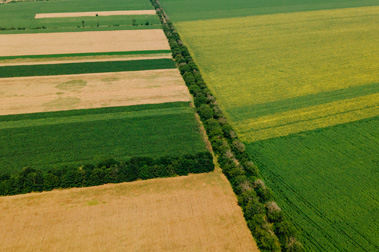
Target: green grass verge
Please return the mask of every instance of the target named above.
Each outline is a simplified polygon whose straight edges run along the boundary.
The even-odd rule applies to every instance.
[[[20,115],[4,116],[0,117],[0,163],[1,171],[8,172],[19,170],[25,166],[29,166],[43,170],[64,165],[79,165],[98,161],[109,158],[115,158],[120,160],[136,156],[158,157],[167,155],[176,156],[201,152],[206,150],[194,116],[194,109],[189,107],[189,103],[180,102],[164,104],[148,105],[69,111],[41,113]]]
[[[128,55],[143,55],[156,54],[167,53],[171,53],[171,51],[169,50],[147,50],[145,51],[132,51],[110,52],[105,52],[85,53],[63,54],[59,54],[39,55],[35,55],[13,56],[0,56],[0,60],[8,60],[15,59],[30,58],[34,59],[45,58],[49,58],[70,57],[78,57],[99,56],[114,56],[121,55],[119,56]]]
[[[305,245],[308,251],[379,251],[379,241],[377,237],[379,230],[379,192],[378,153],[379,139],[379,117],[373,118],[323,129],[296,134],[285,137],[247,144],[248,150],[252,157],[260,166],[260,170],[268,186],[272,188],[276,194],[276,199],[280,205],[302,231]]]
[[[99,62],[70,63],[58,64],[32,65],[8,66],[0,67],[0,78],[17,77],[38,76],[61,75],[75,74],[94,73],[114,72],[133,71],[145,70],[166,69],[171,69],[176,67],[172,59],[153,59],[151,60],[137,60],[121,61]]]

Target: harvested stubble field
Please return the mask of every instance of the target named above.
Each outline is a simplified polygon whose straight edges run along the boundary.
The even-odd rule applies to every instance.
[[[6,56],[40,55],[57,54],[93,53],[106,52],[135,51],[162,50],[169,50],[169,46],[166,37],[161,29],[152,29],[150,30],[136,30],[114,31],[99,31],[77,32],[46,33],[42,34],[10,34],[0,35],[0,56]]]
[[[111,158],[122,160],[137,156],[159,157],[164,156],[179,156],[201,152],[207,150],[194,115],[194,109],[190,107],[189,101],[170,103],[89,109],[14,115],[0,116],[0,165],[2,172],[11,173],[15,170],[20,170],[26,166],[41,169],[47,169],[69,165],[75,166],[90,163],[95,164],[103,160]],[[65,104],[75,102],[75,99],[58,101]]]
[[[97,16],[109,16],[138,15],[155,15],[157,11],[153,10],[135,10],[131,11],[108,11],[88,12],[79,12],[51,13],[37,13],[35,16],[36,19],[43,18],[55,18],[72,17],[76,17]]]
[[[170,178],[102,186],[88,188],[64,190],[15,196],[0,197],[0,235],[0,250],[5,252],[12,251],[139,251],[189,251],[237,251],[258,251],[243,218],[241,210],[238,206],[233,192],[225,177],[219,171],[206,174],[192,175],[185,177]]]
[[[378,154],[379,76],[378,22],[379,10],[377,1],[305,1],[299,0],[285,1],[235,1],[216,5],[214,0],[191,2],[192,9],[186,2],[162,0],[163,6],[178,29],[182,39],[189,48],[207,83],[238,133],[247,145],[249,154],[259,164],[261,172],[267,183],[274,190],[276,199],[303,234],[306,251],[377,251],[379,247],[376,235],[379,231],[378,215],[374,213],[377,208],[379,184],[377,170]],[[207,8],[217,8],[210,16]]]
[[[0,78],[0,115],[30,113],[76,109],[81,109],[107,107],[124,106],[144,104],[152,104],[182,101],[190,101],[191,97],[186,86],[177,69],[168,69],[166,70],[157,70],[113,73],[84,74],[60,76],[31,77],[11,78]]]

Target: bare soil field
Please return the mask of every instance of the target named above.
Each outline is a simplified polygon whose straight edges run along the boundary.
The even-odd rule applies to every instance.
[[[151,29],[147,30],[133,30],[111,31],[68,32],[60,33],[23,34],[6,34],[0,35],[0,55],[4,56],[41,55],[58,54],[83,53],[104,52],[136,51],[155,50],[170,50],[169,45],[166,37],[161,29]]]
[[[29,113],[75,109],[80,109],[147,104],[182,101],[190,101],[191,97],[185,84],[177,69],[167,69],[163,70],[156,70],[110,73],[85,74],[56,76],[23,77],[17,78],[4,78],[0,79],[0,115]]]
[[[68,13],[70,12],[64,13],[40,13],[35,15],[36,20],[37,19],[42,18],[52,18],[73,17],[79,17],[94,16],[98,15],[99,16],[111,16],[132,15],[155,15],[157,11],[153,10],[132,10],[127,11],[109,11],[89,12],[74,12]]]
[[[128,251],[173,251],[189,252],[198,251],[242,251],[259,251],[246,225],[241,210],[237,204],[235,196],[228,182],[219,170],[212,173],[173,178],[159,179],[112,185],[113,184],[89,188],[73,189],[14,196],[0,197],[0,251],[9,252],[23,251]]]
[[[136,55],[114,56],[110,56],[102,58],[88,57],[84,59],[80,57],[76,57],[61,59],[57,59],[53,60],[50,58],[34,59],[29,59],[29,61],[10,61],[6,62],[0,61],[0,66],[6,66],[29,65],[36,65],[41,64],[42,61],[45,64],[51,64],[72,63],[95,62],[101,62],[118,61],[137,60],[160,59],[172,59],[172,56],[170,54],[162,55],[157,54],[159,55],[152,54],[154,55],[144,56]]]

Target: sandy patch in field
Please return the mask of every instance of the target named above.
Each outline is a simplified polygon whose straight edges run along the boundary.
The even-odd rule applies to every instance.
[[[63,60],[46,60],[45,58],[44,64],[54,64],[69,63],[73,63],[94,62],[100,62],[121,61],[140,60],[161,59],[172,59],[172,55],[158,56],[152,55],[154,56],[148,56],[132,57],[126,58],[128,57],[118,57],[108,58],[100,59],[102,58],[96,59],[72,59],[74,58]],[[0,62],[0,66],[7,66],[28,65],[36,65],[42,63],[38,61],[30,62],[23,62],[15,63],[17,62],[5,63],[1,63],[1,60]]]
[[[96,16],[96,14],[99,16],[111,16],[132,15],[155,15],[157,11],[153,10],[130,10],[128,11],[109,11],[89,12],[81,12],[61,13],[40,13],[35,15],[36,20],[37,19],[42,18],[55,18],[74,17],[81,17],[92,16]]]
[[[170,50],[168,42],[166,37],[161,29],[151,29],[147,30],[134,30],[112,31],[69,32],[59,33],[22,34],[6,34],[0,35],[0,55],[3,56],[42,55],[57,54],[84,53],[107,52],[134,51],[157,50]]]
[[[0,251],[77,251],[165,251],[178,251],[185,252],[202,251],[223,252],[227,251],[254,252],[258,250],[247,226],[235,196],[228,182],[221,172],[217,172],[173,178],[158,179],[78,189],[73,189],[5,197],[0,198]]]
[[[179,72],[177,69],[168,69],[166,70],[155,70],[111,73],[82,74],[76,75],[33,77],[9,78],[4,78],[0,79],[0,115],[29,113],[49,111],[56,111],[74,109],[79,109],[147,104],[182,101],[190,101],[191,97]]]

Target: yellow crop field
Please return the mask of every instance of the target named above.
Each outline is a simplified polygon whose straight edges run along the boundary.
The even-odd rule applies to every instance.
[[[240,138],[244,141],[257,141],[291,134],[303,131],[307,131],[350,122],[363,119],[377,116],[379,113],[379,93],[375,94],[349,99],[313,106],[281,113],[274,114],[257,118],[244,120],[236,123],[236,129],[238,130]]]
[[[358,120],[379,115],[379,101],[378,97],[379,85],[373,86],[379,82],[379,32],[379,6],[365,7],[255,16],[201,21],[178,22],[178,29],[204,73],[204,78],[218,99],[220,104],[244,141],[248,142],[266,139]],[[355,90],[346,95],[352,87]],[[219,48],[229,48],[223,51]],[[366,88],[371,85],[370,90]]]
[[[43,251],[94,251],[165,251],[180,251],[184,252],[203,251],[242,251],[258,251],[256,245],[244,220],[241,210],[237,204],[235,195],[223,174],[219,170],[212,173],[173,178],[159,179],[78,189],[73,189],[14,196],[0,197],[0,251],[8,252]]]

